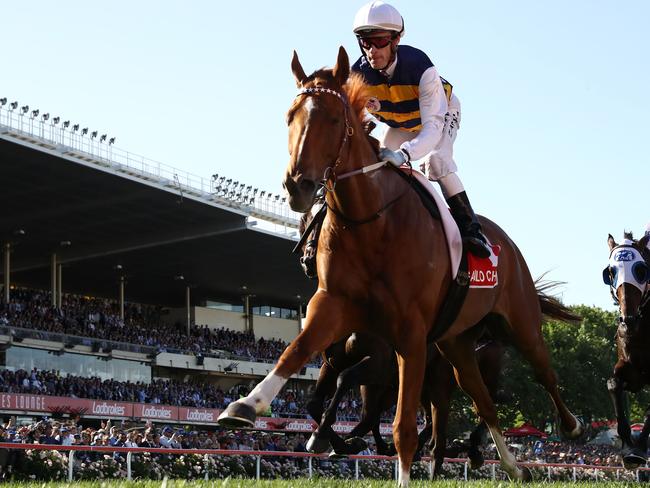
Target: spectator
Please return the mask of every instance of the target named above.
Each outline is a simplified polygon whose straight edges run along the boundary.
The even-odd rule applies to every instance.
[[[166,428],[163,428],[162,434],[159,439],[158,444],[162,447],[167,448],[171,448],[172,437],[174,434],[173,435],[173,431],[174,430],[169,427],[164,427]]]

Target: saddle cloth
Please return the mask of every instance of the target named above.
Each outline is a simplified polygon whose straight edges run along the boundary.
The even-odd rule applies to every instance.
[[[405,166],[400,168],[407,173],[411,173],[426,190],[430,193],[438,208],[443,226],[444,232],[447,242],[453,280],[456,279],[459,270],[463,249],[462,241],[459,229],[441,195],[436,190],[426,176],[419,171]]]

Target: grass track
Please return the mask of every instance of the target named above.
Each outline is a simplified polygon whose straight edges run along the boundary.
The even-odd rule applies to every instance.
[[[223,480],[189,482],[181,480],[170,480],[166,482],[142,481],[92,481],[75,482],[71,485],[66,482],[51,482],[47,483],[39,482],[30,483],[22,482],[6,482],[1,484],[1,488],[57,488],[61,487],[88,488],[211,488],[346,488],[351,486],[355,488],[395,488],[395,481],[363,481],[323,479],[317,480],[269,480],[227,479]],[[523,485],[514,483],[485,480],[476,481],[447,480],[434,482],[422,481],[412,481],[410,486],[414,488],[502,488],[514,486],[525,486],[531,488],[560,488],[565,486],[575,488],[577,484],[582,488],[611,488],[638,487],[639,483],[625,482],[581,482],[577,483],[567,482],[536,482]]]

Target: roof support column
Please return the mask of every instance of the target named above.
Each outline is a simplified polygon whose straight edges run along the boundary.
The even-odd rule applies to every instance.
[[[190,335],[191,318],[190,309],[190,297],[191,299],[190,291],[190,287],[188,284],[186,287],[186,330],[188,338]]]
[[[4,248],[4,301],[7,305],[10,300],[10,267],[11,243],[5,243]]]
[[[125,284],[125,280],[123,275],[120,276],[119,285],[119,302],[120,318],[123,323],[125,318],[124,309]]]
[[[57,306],[58,297],[57,292],[57,257],[56,253],[52,253],[51,258],[51,303],[53,307]]]
[[[303,306],[300,295],[297,295],[298,301],[298,315],[297,319],[298,323],[298,334],[300,334],[302,330],[302,322],[303,310]]]
[[[57,281],[56,290],[57,296],[56,305],[58,308],[62,308],[62,272],[63,266],[62,264],[58,264],[57,269],[57,277],[56,275]]]
[[[245,327],[245,331],[254,334],[253,316],[251,312],[250,303],[251,294],[245,294],[244,297],[244,311]]]

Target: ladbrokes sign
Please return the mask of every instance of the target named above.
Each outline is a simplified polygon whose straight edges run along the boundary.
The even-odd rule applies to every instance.
[[[202,424],[216,423],[220,410],[152,404],[139,404],[124,402],[119,402],[38,395],[0,393],[0,410],[10,413],[23,412],[46,413],[61,412],[77,412],[87,416],[109,418],[132,418],[165,421],[170,422],[184,422]],[[258,417],[256,421],[256,428],[264,430],[299,432],[312,432],[317,425],[310,419],[293,419],[262,417]],[[332,428],[339,433],[349,433],[356,424],[352,422],[337,422]],[[391,424],[381,424],[380,428],[383,435],[392,433]]]
[[[134,416],[140,418],[166,420],[178,420],[178,407],[159,405],[140,404],[136,404],[134,410]]]
[[[218,417],[219,410],[213,409],[204,409],[190,408],[181,407],[179,410],[179,421],[214,423]]]
[[[132,404],[118,402],[96,401],[92,401],[92,407],[88,413],[95,416],[118,417],[132,417]]]

